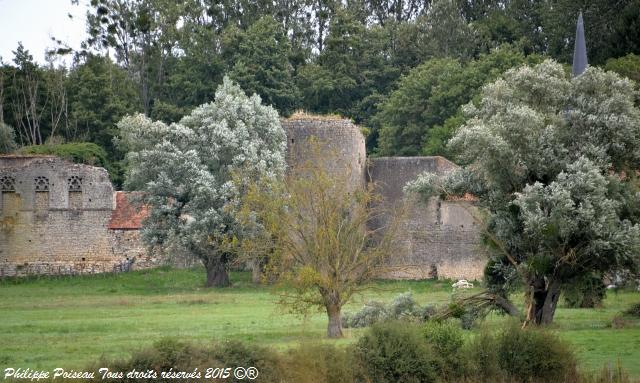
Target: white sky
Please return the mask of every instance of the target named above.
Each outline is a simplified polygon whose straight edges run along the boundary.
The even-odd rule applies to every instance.
[[[45,64],[45,50],[54,46],[52,36],[65,42],[75,49],[79,48],[81,42],[86,36],[85,19],[88,6],[88,0],[80,0],[79,5],[72,5],[70,0],[0,0],[0,56],[4,62],[12,62],[14,56],[12,52],[16,49],[20,40],[37,62]],[[68,18],[68,14],[74,15],[72,19]]]

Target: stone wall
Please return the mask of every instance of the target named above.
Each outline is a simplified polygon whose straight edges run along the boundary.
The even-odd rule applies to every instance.
[[[36,274],[69,274],[117,271],[155,266],[160,262],[148,254],[140,238],[140,227],[147,210],[131,201],[128,193],[114,192],[105,169],[71,163],[52,156],[0,156],[0,276]],[[347,120],[329,117],[298,115],[281,122],[287,134],[287,161],[290,168],[309,165],[326,167],[330,174],[348,175],[349,188],[360,188],[372,181],[387,207],[405,207],[396,241],[400,250],[384,276],[392,278],[416,278],[441,277],[474,279],[481,278],[485,259],[479,244],[478,226],[470,212],[475,208],[469,202],[432,199],[426,202],[404,197],[403,186],[424,171],[445,174],[457,166],[442,157],[399,157],[370,159],[367,167],[364,137],[357,126]],[[386,222],[384,217],[371,225],[380,228]]]
[[[320,165],[327,169],[329,174],[347,178],[351,188],[362,187],[365,181],[366,151],[364,137],[359,128],[349,120],[315,116],[309,117],[297,117],[280,121],[287,134],[287,163],[289,168]]]
[[[472,211],[475,207],[468,201],[443,201],[437,198],[432,198],[428,201],[419,200],[419,197],[406,197],[403,192],[404,185],[425,171],[443,175],[456,168],[456,165],[441,157],[385,157],[369,159],[369,180],[374,183],[375,190],[382,195],[385,206],[402,215],[397,232],[398,253],[386,269],[384,276],[396,279],[416,279],[440,277],[456,279],[481,279],[486,259],[481,249],[478,224],[473,217]],[[373,225],[379,227],[387,224],[386,217]]]
[[[127,233],[110,230],[108,226],[115,207],[113,189],[105,169],[86,165],[74,164],[52,156],[1,156],[0,161],[0,185],[2,197],[0,201],[0,276],[36,274],[72,274],[117,271],[128,269],[135,257],[140,257],[140,242],[137,238],[138,231]]]

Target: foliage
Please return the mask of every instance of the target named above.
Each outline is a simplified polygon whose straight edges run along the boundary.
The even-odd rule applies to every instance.
[[[107,368],[111,371],[121,371],[126,373],[122,378],[108,379],[102,379],[102,374],[96,373],[95,381],[124,382],[154,382],[160,380],[160,372],[200,372],[199,378],[195,377],[189,381],[211,381],[211,377],[206,379],[205,374],[208,368],[232,366],[252,366],[258,369],[260,378],[266,381],[280,381],[282,377],[282,370],[279,357],[266,347],[249,346],[238,341],[222,342],[206,346],[196,345],[170,338],[165,338],[156,342],[150,347],[133,352],[130,358],[112,361],[104,360],[95,368],[89,369],[96,371],[102,368]],[[145,373],[151,369],[157,373],[156,378],[141,378],[127,377],[126,372],[135,371]],[[240,382],[243,380],[235,379],[232,370],[229,380],[235,382]]]
[[[624,312],[625,314],[637,317],[640,317],[640,302],[634,304],[630,307]]]
[[[372,381],[383,383],[390,382],[434,382],[438,380],[438,371],[439,363],[437,355],[421,335],[419,327],[405,322],[386,322],[373,325],[356,343],[355,350],[356,356],[360,360]]]
[[[10,126],[4,123],[0,123],[0,154],[11,153],[17,149],[17,144],[15,138],[15,130]]]
[[[441,58],[429,60],[412,70],[399,81],[398,88],[385,100],[376,116],[377,123],[381,126],[378,151],[380,155],[417,155],[421,153],[432,155],[444,153],[444,145],[456,128],[465,121],[459,113],[459,108],[471,100],[486,82],[493,80],[508,69],[519,65],[528,60],[532,61],[536,58],[525,59],[522,53],[510,46],[503,46],[488,54],[480,56],[477,60],[464,64],[457,59],[449,58]]]
[[[52,144],[25,146],[19,149],[20,154],[47,155],[54,155],[73,162],[102,167],[108,169],[112,168],[108,160],[106,151],[101,147],[96,144],[89,142],[78,142],[74,143]]]
[[[464,339],[462,331],[459,326],[451,322],[428,321],[424,328],[424,337],[439,357],[439,375],[445,378],[445,380],[451,380],[455,378],[459,378],[467,374],[467,369],[466,358],[462,351],[464,343]]]
[[[433,306],[428,306],[421,307],[415,301],[411,292],[407,292],[397,296],[387,305],[381,302],[375,301],[370,301],[366,303],[360,311],[353,313],[345,313],[342,318],[342,323],[345,328],[355,328],[368,327],[376,323],[388,320],[404,320],[412,322],[422,322],[427,320],[436,312]]]
[[[193,0],[178,2],[163,0],[129,1],[91,0],[86,18],[87,33],[80,49],[75,51],[63,45],[52,51],[46,64],[36,63],[24,46],[17,46],[13,63],[0,62],[0,121],[15,127],[20,144],[41,144],[51,135],[60,135],[71,141],[91,141],[105,148],[112,163],[120,162],[122,155],[110,145],[116,121],[126,114],[141,111],[148,117],[169,123],[178,121],[195,107],[211,100],[225,72],[246,90],[259,94],[285,116],[298,106],[319,113],[339,113],[373,129],[366,143],[369,151],[376,151],[381,130],[403,129],[380,119],[381,109],[409,71],[433,59],[454,58],[465,67],[507,43],[523,56],[546,55],[564,63],[570,63],[578,11],[583,10],[590,64],[603,65],[612,58],[617,69],[630,55],[639,54],[640,0],[619,1],[599,0],[583,4],[567,0],[551,2],[530,2],[515,0],[496,2],[475,2],[455,0],[421,1],[376,1],[347,2],[308,0],[274,1],[225,0],[216,2]],[[462,121],[445,121],[458,114],[458,107],[472,98],[484,83],[496,78],[490,71],[481,71],[459,83],[447,83],[438,89],[452,98],[442,104],[445,108],[424,116],[424,120],[439,119],[437,123],[419,124],[416,141],[393,143],[393,132],[388,132],[379,153],[448,154],[444,145]],[[71,55],[73,64],[67,68],[54,65],[57,56]],[[466,89],[466,100],[455,100],[460,89]]]
[[[615,58],[608,59],[604,68],[609,71],[613,71],[624,77],[626,77],[636,82],[636,85],[640,84],[640,55],[629,53],[628,55],[613,59]]]
[[[227,268],[232,256],[231,245],[235,238],[243,236],[243,229],[235,215],[245,185],[254,178],[263,177],[271,179],[281,177],[284,171],[285,135],[275,110],[262,104],[257,94],[249,97],[236,85],[226,78],[217,91],[215,101],[197,108],[179,122],[169,125],[158,121],[154,122],[142,115],[128,116],[119,122],[120,136],[117,141],[123,151],[128,152],[126,158],[128,165],[125,186],[130,189],[146,191],[144,201],[152,207],[142,229],[143,240],[152,247],[181,246],[203,262],[207,271],[207,285],[228,286]],[[242,171],[242,178],[235,179],[233,175]]]
[[[271,105],[279,111],[281,115],[288,116],[297,108],[299,97],[293,78],[293,67],[289,61],[292,49],[282,26],[270,16],[265,16],[253,24],[246,32],[233,28],[227,29],[223,44],[223,53],[225,60],[233,65],[228,73],[229,77],[235,81],[248,92],[259,94],[263,99],[265,103]]]
[[[555,381],[563,381],[572,375],[576,375],[576,362],[574,354],[570,350],[569,345],[555,335],[545,331],[534,329],[521,330],[517,322],[513,322],[498,335],[497,353],[500,367],[510,378],[522,381],[532,380]]]
[[[495,335],[486,328],[482,328],[478,334],[462,349],[468,356],[470,370],[475,371],[478,375],[483,377],[483,380],[488,382],[495,381],[499,381],[503,374],[500,366],[498,352],[498,340]]]
[[[347,365],[347,374],[359,364],[350,360],[340,363],[342,351],[348,356],[354,354],[349,346],[360,338],[365,330],[350,330],[350,336],[337,342],[321,342],[336,347],[325,356],[313,357],[305,344],[317,342],[326,332],[325,313],[316,313],[303,322],[291,316],[274,312],[273,297],[268,289],[252,283],[250,272],[231,272],[234,288],[213,291],[201,288],[206,274],[204,268],[182,269],[163,267],[154,269],[133,271],[128,273],[69,276],[35,276],[24,278],[5,278],[0,280],[0,298],[3,303],[3,320],[0,324],[0,344],[13,344],[12,349],[0,349],[0,359],[8,366],[37,356],[32,368],[48,370],[61,366],[85,366],[103,354],[110,358],[129,358],[132,351],[148,347],[165,336],[177,336],[181,341],[208,345],[210,339],[243,341],[252,348],[267,347],[295,355],[301,353],[306,355],[297,377],[309,370],[310,381],[321,373],[312,370],[313,366],[323,369],[324,361],[335,354],[336,364],[326,369],[336,368],[343,363]],[[601,309],[574,310],[559,306],[555,326],[559,335],[573,345],[581,371],[588,375],[606,365],[624,367],[633,378],[640,376],[640,349],[634,346],[637,339],[637,326],[614,330],[608,326],[612,317],[640,301],[640,294],[634,290],[622,290],[608,295]],[[444,282],[426,281],[379,281],[372,282],[373,289],[364,293],[363,300],[374,299],[389,302],[401,291],[412,290],[416,301],[446,303],[450,286]],[[489,330],[503,329],[508,318],[491,315],[484,323]],[[483,332],[475,329],[465,332],[465,345],[476,339]],[[483,381],[481,372],[474,369],[468,382]],[[74,332],[82,331],[86,339],[82,340],[69,336]],[[38,343],[44,334],[55,342]],[[487,382],[509,382],[505,380],[487,378]],[[521,295],[514,297],[518,305],[523,304]],[[493,351],[496,347],[486,347],[485,351]],[[305,345],[304,350],[298,347],[299,342]],[[471,354],[465,346],[464,353]],[[25,321],[33,325],[24,326]]]
[[[511,321],[501,330],[497,332],[491,332],[485,328],[463,347],[464,352],[468,355],[470,371],[477,376],[482,376],[482,381],[536,381],[545,382],[580,381],[577,376],[576,365],[576,359],[568,344],[557,336],[549,332],[536,329],[521,329],[517,322]]]
[[[121,159],[122,154],[116,152],[113,143],[113,138],[117,133],[117,122],[126,115],[140,111],[135,83],[127,76],[127,72],[106,57],[91,55],[82,62],[72,68],[68,76],[68,84],[67,88],[70,113],[66,136],[70,139],[81,139],[93,142],[104,148],[111,159]]]
[[[368,327],[376,323],[384,321],[389,319],[389,313],[383,302],[369,301],[363,305],[362,309],[354,313],[344,313],[341,319],[342,324],[344,328],[355,328]]]
[[[525,285],[527,321],[540,324],[551,322],[560,293],[566,285],[577,278],[592,273],[605,273],[621,269],[636,270],[640,236],[639,217],[628,210],[627,206],[636,206],[639,195],[627,191],[633,181],[627,174],[640,166],[640,111],[634,105],[632,83],[613,73],[590,67],[582,76],[569,79],[562,66],[549,60],[534,67],[524,67],[506,72],[503,78],[483,88],[481,101],[464,108],[470,117],[450,141],[450,149],[460,154],[461,161],[470,165],[441,179],[428,174],[421,176],[407,187],[407,191],[417,191],[427,195],[463,194],[469,192],[478,196],[487,213],[485,237],[494,250],[495,258],[489,280],[508,287],[517,286],[513,279],[521,279]],[[500,291],[500,287],[490,286],[491,290]]]
[[[577,308],[592,308],[601,306],[602,302],[606,295],[606,287],[601,276],[597,275],[584,275],[571,283],[570,282],[563,292],[565,301],[568,307]]]
[[[300,383],[342,383],[357,382],[361,380],[358,378],[364,375],[362,367],[358,362],[355,357],[350,346],[343,347],[333,344],[318,344],[314,342],[303,343],[297,347],[290,350],[282,355],[283,375],[286,377],[284,381]]]
[[[367,282],[374,278],[392,255],[392,237],[395,232],[397,218],[394,214],[390,215],[384,231],[371,229],[366,225],[372,220],[388,212],[379,202],[379,197],[371,188],[353,184],[351,173],[343,168],[330,166],[333,156],[322,157],[318,154],[314,156],[315,162],[307,161],[290,170],[284,182],[258,182],[250,186],[244,202],[246,226],[254,226],[258,235],[247,236],[242,252],[269,258],[266,270],[269,279],[278,280],[290,289],[288,293],[281,294],[280,304],[294,312],[305,316],[311,309],[325,309],[329,318],[328,337],[342,337],[341,312],[342,306],[356,293],[367,288]],[[320,148],[312,144],[311,152]]]

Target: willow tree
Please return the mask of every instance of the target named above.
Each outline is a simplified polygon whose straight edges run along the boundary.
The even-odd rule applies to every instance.
[[[269,253],[265,276],[280,283],[287,288],[282,290],[279,303],[294,313],[306,315],[312,309],[324,310],[328,317],[327,336],[331,338],[342,337],[341,311],[343,306],[357,293],[371,287],[366,283],[383,271],[388,261],[395,253],[392,240],[397,228],[398,217],[379,203],[379,197],[371,187],[353,187],[348,172],[331,172],[316,163],[306,163],[290,170],[284,182],[257,183],[252,185],[244,201],[247,222],[253,222],[255,235],[249,238],[243,247],[244,251],[257,255]],[[385,216],[385,224],[373,227],[374,221],[378,221]]]
[[[640,210],[640,195],[637,188],[637,171],[640,167],[640,110],[634,106],[633,82],[593,67],[572,79],[562,66],[552,61],[546,61],[536,66],[509,70],[502,78],[484,88],[478,105],[469,104],[465,109],[470,118],[450,141],[450,148],[459,154],[459,159],[469,165],[443,178],[425,174],[409,185],[408,190],[428,195],[474,193],[487,212],[485,237],[494,251],[484,275],[490,289],[507,297],[509,289],[521,282],[525,285],[526,323],[545,324],[552,322],[559,297],[564,287],[591,275],[602,276],[622,269],[636,272],[640,250]]]
[[[169,125],[159,121],[154,122],[140,114],[123,118],[118,125],[120,131],[119,144],[126,152],[127,169],[125,187],[146,192],[144,200],[150,207],[150,215],[143,221],[142,237],[151,246],[182,248],[202,261],[207,271],[207,286],[225,286],[229,284],[227,268],[234,255],[231,243],[244,233],[236,215],[242,193],[248,183],[254,179],[269,179],[282,177],[285,167],[286,136],[273,107],[262,105],[259,95],[246,96],[242,89],[226,78],[216,92],[214,102],[202,105],[179,122]]]

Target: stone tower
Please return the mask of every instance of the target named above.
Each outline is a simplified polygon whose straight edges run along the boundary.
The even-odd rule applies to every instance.
[[[347,174],[351,188],[361,187],[365,185],[366,154],[364,137],[359,128],[349,120],[330,116],[315,116],[298,113],[281,122],[287,136],[287,163],[290,168],[299,166],[316,165],[324,166],[330,174]]]

